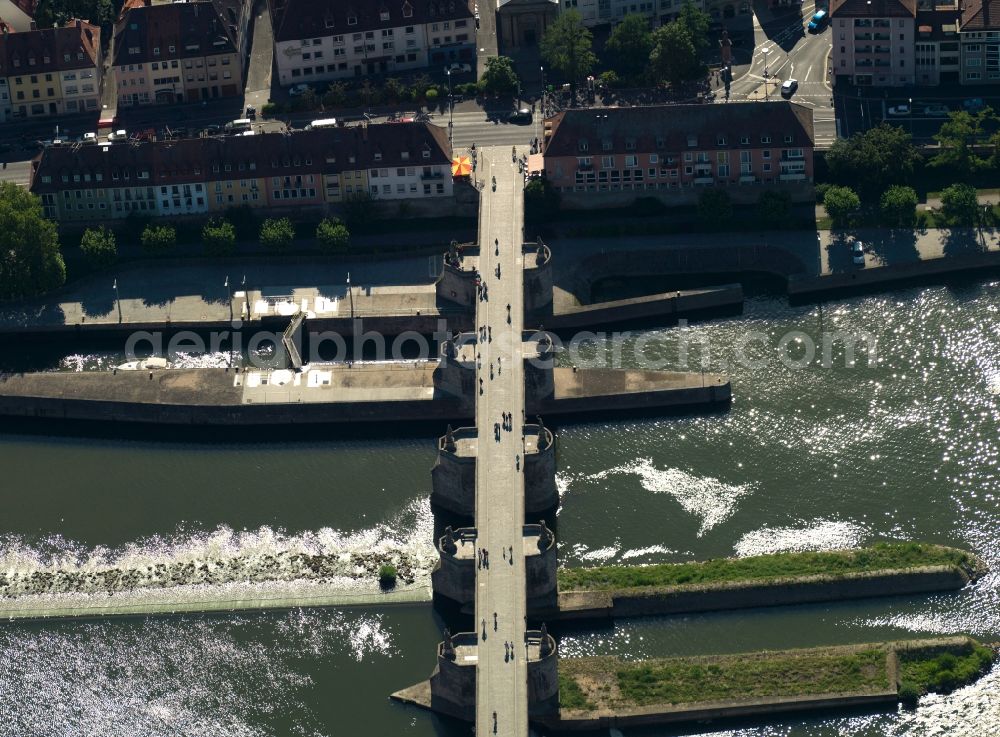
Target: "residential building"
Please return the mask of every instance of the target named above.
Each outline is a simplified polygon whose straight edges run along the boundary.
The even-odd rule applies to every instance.
[[[275,60],[280,85],[289,85],[379,74],[390,74],[430,66],[443,66],[457,61],[475,64],[476,33],[471,0],[360,0],[353,4],[337,0],[270,0],[275,42]]]
[[[9,28],[11,32],[25,32],[32,29],[31,25],[34,17],[37,4],[37,0],[0,0],[0,18]]]
[[[2,104],[2,92],[6,89],[9,99],[11,117],[20,118],[67,114],[98,110],[100,98],[101,45],[99,27],[82,20],[71,20],[63,27],[43,29],[32,28],[24,32],[13,32],[4,23],[0,37],[0,55],[7,85],[0,87],[0,104]]]
[[[121,107],[159,103],[163,104],[239,96],[243,94],[245,61],[250,39],[248,31],[252,0],[126,0],[115,27],[113,63],[116,69],[118,103]]]
[[[31,191],[41,196],[46,215],[64,222],[84,222],[125,218],[132,214],[172,217],[203,215],[245,205],[278,213],[321,211],[358,195],[380,200],[451,198],[453,194],[450,146],[445,129],[426,123],[388,123],[287,133],[206,137],[168,141],[46,147],[32,162]]]
[[[8,73],[8,64],[4,50],[3,40],[0,40],[0,123],[7,121],[12,117],[12,111],[10,94],[10,90],[7,77]]]
[[[951,85],[960,82],[960,46],[958,32],[959,16],[957,2],[950,7],[944,6],[918,9],[916,19],[915,60],[916,84],[935,86],[942,84]]]
[[[655,24],[664,24],[677,17],[685,0],[559,0],[559,7],[562,11],[573,9],[580,13],[583,24],[590,27],[617,23],[628,14],[644,14]],[[750,2],[746,0],[693,0],[695,6],[707,13],[713,21],[722,21],[750,13]]]
[[[965,84],[1000,83],[1000,0],[966,0],[961,7],[959,34],[961,65],[960,83]]]
[[[598,109],[568,109],[546,120],[543,162],[546,179],[566,197],[566,193],[629,192],[634,196],[655,196],[665,200],[695,200],[700,187],[726,187],[735,201],[756,200],[761,186],[786,187],[797,200],[811,197],[813,172],[813,128],[812,109],[804,105],[785,101],[731,103],[724,105],[679,105]],[[609,204],[622,198],[603,197]]]
[[[867,86],[902,86],[915,84],[916,0],[830,0],[832,60],[836,80]]]

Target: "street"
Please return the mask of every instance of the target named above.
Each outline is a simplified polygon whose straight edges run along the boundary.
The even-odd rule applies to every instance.
[[[809,0],[801,8],[790,13],[783,9],[781,15],[771,15],[769,10],[755,7],[754,24],[754,49],[751,62],[745,73],[732,82],[730,100],[749,100],[780,99],[780,88],[783,81],[795,78],[798,82],[798,90],[788,99],[814,108],[814,125],[816,148],[828,148],[837,137],[837,132],[828,64],[831,32],[828,27],[815,34],[807,32],[806,25],[815,11],[815,0]],[[716,101],[724,101],[718,95]]]

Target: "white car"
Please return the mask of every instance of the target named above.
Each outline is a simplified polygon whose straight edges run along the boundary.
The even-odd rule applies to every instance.
[[[97,134],[93,132],[85,132],[82,138],[82,142],[86,144],[92,144],[97,142]]]
[[[445,74],[452,73],[471,73],[472,69],[471,65],[467,63],[460,63],[456,62],[444,68]]]
[[[851,243],[850,249],[851,247],[852,260],[855,265],[865,266],[864,244],[855,238]]]
[[[310,89],[308,84],[298,84],[289,89],[289,97],[297,97],[303,95],[306,91]]]
[[[798,81],[795,79],[789,79],[784,81],[781,87],[781,92],[782,96],[786,97],[790,97],[797,90],[798,86]]]
[[[112,142],[119,141],[124,141],[128,138],[126,130],[122,129],[115,131],[109,132],[107,137],[108,141]]]
[[[899,105],[888,108],[888,115],[893,116],[907,116],[911,114],[911,108],[907,105]]]

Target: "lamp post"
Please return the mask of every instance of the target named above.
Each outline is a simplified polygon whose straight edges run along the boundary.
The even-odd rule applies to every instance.
[[[123,318],[121,305],[120,300],[120,296],[116,277],[113,283],[113,288],[115,295],[117,306],[119,319],[119,323],[123,323]]]
[[[541,76],[541,112],[544,119],[545,115],[545,102],[546,94],[545,77],[545,73],[544,66],[540,66]]]
[[[449,141],[452,141],[453,131],[453,100],[451,78],[452,71],[449,67],[447,71],[449,104]]]
[[[768,75],[767,66],[767,50],[766,46],[763,50],[764,58],[764,66],[763,75],[765,91],[765,95],[766,99],[769,99]]]
[[[348,271],[347,278],[347,288],[350,302],[351,318],[353,322],[354,316],[354,311],[353,292],[351,287],[350,276]]]
[[[229,281],[229,277],[227,273],[224,285],[227,290],[227,297],[229,306],[230,314],[230,321],[234,320],[233,319],[233,313],[232,294]]]

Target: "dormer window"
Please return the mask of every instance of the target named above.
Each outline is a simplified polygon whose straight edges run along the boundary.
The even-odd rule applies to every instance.
[[[409,152],[407,151],[402,151],[401,154],[401,158],[404,162],[409,160]]]
[[[602,139],[602,149],[605,151],[611,151],[613,148],[613,140],[609,138]]]
[[[717,145],[720,146],[725,146],[727,141],[727,137],[721,134],[717,136]]]
[[[381,152],[375,152],[374,155],[374,160],[376,161],[380,161],[382,160],[382,156]]]
[[[687,134],[687,145],[690,147],[696,147],[698,144],[698,139],[696,134]]]
[[[740,140],[740,144],[743,145],[749,145],[750,141],[750,140],[749,136],[741,136]]]
[[[347,23],[350,27],[351,26],[357,25],[357,20],[358,20],[356,15],[349,15],[347,19]]]
[[[50,62],[50,57],[47,55],[43,56],[43,58],[44,64],[49,64]]]
[[[64,60],[65,62],[69,62],[71,58],[71,57],[69,53],[65,53],[64,56]]]
[[[408,18],[412,17],[413,13],[413,8],[408,2],[404,2],[402,9],[402,13],[404,18]]]
[[[355,163],[356,158],[352,153],[348,158],[349,163]]]
[[[580,139],[578,143],[578,147],[579,151],[583,152],[587,152],[589,149],[589,144],[587,139]]]
[[[786,135],[785,137],[784,135],[784,142],[787,143],[792,143],[794,138],[790,135]]]
[[[155,47],[154,46],[153,51],[154,56],[159,56],[160,52],[160,51],[159,47]]]
[[[660,136],[656,136],[656,147],[659,149],[665,148],[665,141],[664,137]]]
[[[636,149],[636,138],[626,138],[625,144],[626,150],[633,151]]]
[[[334,18],[329,16],[324,19],[324,23],[326,28],[333,28],[335,24]]]
[[[431,153],[429,149],[425,149],[422,151],[422,155],[424,159],[429,159],[431,155]]]
[[[176,47],[172,45],[171,44],[168,48],[169,53],[175,53],[176,49]]]
[[[384,22],[389,21],[390,17],[390,12],[386,9],[381,9],[380,12],[380,20]]]
[[[763,144],[770,144],[771,142],[771,138],[770,136],[762,135],[759,141]]]

